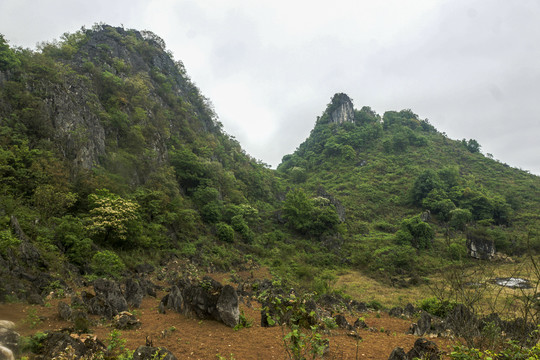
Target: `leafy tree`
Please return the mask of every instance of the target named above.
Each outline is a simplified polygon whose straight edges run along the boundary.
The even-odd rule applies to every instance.
[[[380,116],[368,106],[363,106],[360,110],[356,110],[355,113],[355,123],[359,124],[364,125],[364,124],[379,123],[381,120]]]
[[[307,233],[311,224],[311,216],[313,209],[313,205],[305,192],[301,189],[297,188],[292,190],[287,193],[285,201],[283,205],[283,215],[284,217],[292,228],[302,233]]]
[[[512,215],[512,210],[511,206],[507,203],[505,199],[500,196],[494,196],[491,200],[493,211],[493,217],[495,224],[500,225],[510,225],[510,219]]]
[[[481,146],[480,145],[477,141],[473,139],[469,139],[468,141],[465,139],[463,139],[462,142],[466,149],[472,153],[479,153],[480,151]]]
[[[3,71],[11,69],[20,65],[20,61],[15,53],[9,46],[7,42],[2,34],[0,34],[0,71]]]
[[[455,229],[464,231],[466,227],[467,224],[471,222],[473,218],[471,213],[470,211],[466,209],[457,208],[449,212],[449,214],[450,218],[449,223],[450,226]]]
[[[437,174],[438,175],[440,180],[444,183],[445,189],[447,191],[448,191],[454,187],[459,185],[460,180],[460,176],[458,167],[452,166],[447,166],[438,171]]]
[[[331,204],[329,200],[323,197],[309,198],[305,192],[301,189],[293,189],[287,194],[286,199],[283,205],[283,215],[290,227],[302,234],[319,236],[325,233],[329,233],[336,232],[339,220],[335,207]]]
[[[440,179],[436,172],[430,169],[423,171],[415,180],[411,192],[413,202],[417,205],[422,205],[423,199],[427,197],[430,192],[435,189],[439,189],[443,187],[443,184]]]
[[[396,240],[399,245],[411,245],[417,249],[425,249],[431,247],[432,241],[435,235],[434,231],[429,224],[421,220],[419,215],[417,215],[402,221],[400,230],[396,234]]]
[[[295,166],[290,169],[289,174],[292,181],[297,184],[305,182],[307,179],[307,174],[305,169],[301,167]]]
[[[74,205],[77,199],[77,195],[71,192],[62,191],[51,185],[39,185],[36,189],[33,197],[35,206],[39,209],[43,217],[46,218],[53,216],[61,216],[65,213],[67,209]]]
[[[135,223],[139,216],[139,205],[135,202],[123,198],[110,192],[106,189],[99,189],[96,193],[89,195],[89,200],[91,204],[92,208],[89,212],[90,217],[86,226],[87,230],[96,237],[103,239],[103,243],[125,244],[128,239],[128,235],[135,229]]]

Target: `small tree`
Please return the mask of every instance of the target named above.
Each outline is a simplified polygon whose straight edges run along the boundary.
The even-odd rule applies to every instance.
[[[453,229],[464,231],[466,227],[466,225],[472,221],[472,215],[470,211],[465,209],[457,208],[449,212],[450,219],[449,224]]]

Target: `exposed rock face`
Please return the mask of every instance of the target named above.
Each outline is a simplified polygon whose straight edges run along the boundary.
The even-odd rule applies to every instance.
[[[426,312],[422,312],[422,313],[417,323],[413,323],[411,326],[410,333],[411,333],[416,336],[422,336],[427,333],[431,330],[431,316]]]
[[[472,234],[467,234],[467,240],[466,244],[470,256],[477,259],[485,260],[489,260],[493,258],[495,254],[495,248],[493,240],[487,239],[481,237],[475,236]]]
[[[345,208],[341,203],[340,201],[326,191],[323,187],[319,187],[317,191],[317,195],[322,197],[328,199],[332,205],[334,205],[340,221],[343,222],[346,220],[346,212]]]
[[[350,325],[345,317],[346,316],[340,315],[342,314],[338,314],[334,316],[334,319],[338,327],[344,329],[348,329],[348,330],[352,329],[352,326]]]
[[[80,80],[71,78],[69,83],[55,84],[50,83],[44,84],[44,90],[50,95],[45,99],[46,110],[55,130],[55,136],[64,156],[82,168],[89,169],[98,161],[98,157],[105,153],[105,131],[98,116],[91,109],[89,104],[100,107],[89,95],[91,91],[87,84]]]
[[[145,292],[141,286],[138,280],[131,278],[127,278],[125,285],[125,298],[128,304],[132,307],[140,308]]]
[[[128,304],[118,284],[114,280],[100,279],[96,279],[93,284],[94,290],[96,295],[83,291],[81,295],[82,301],[90,314],[104,316],[102,317],[111,318],[123,311],[127,311],[128,307]]]
[[[61,319],[66,320],[66,321],[70,320],[72,315],[72,311],[71,307],[67,304],[61,301],[58,305],[58,313]]]
[[[353,104],[351,100],[345,93],[340,93],[333,96],[331,105],[329,109],[331,111],[329,114],[330,122],[340,124],[347,122],[354,122],[354,109]]]
[[[239,321],[239,315],[240,315],[238,303],[238,296],[234,288],[229,285],[223,287],[221,294],[219,298],[216,306],[220,317],[223,322],[228,326],[233,327],[237,325]]]
[[[200,319],[210,319],[222,322],[228,326],[233,327],[238,324],[240,314],[238,304],[238,296],[235,289],[229,285],[223,286],[218,282],[206,276],[200,283],[188,283],[181,281],[178,286],[173,286],[170,292],[162,299],[158,311],[163,312],[167,309],[172,309],[186,315],[194,315]]]

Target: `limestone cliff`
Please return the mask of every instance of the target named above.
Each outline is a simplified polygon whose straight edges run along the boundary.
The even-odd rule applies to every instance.
[[[347,122],[354,122],[354,107],[352,102],[350,98],[345,93],[339,93],[334,95],[332,99],[331,103],[327,110],[327,114],[330,120],[330,122],[340,124]]]

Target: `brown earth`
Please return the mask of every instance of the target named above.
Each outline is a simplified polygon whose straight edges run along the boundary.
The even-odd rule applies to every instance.
[[[132,311],[142,323],[141,329],[122,331],[122,338],[127,340],[126,347],[132,350],[144,344],[147,336],[151,338],[154,346],[164,346],[179,359],[218,359],[218,355],[228,359],[288,359],[282,339],[287,330],[281,327],[264,328],[260,327],[260,305],[256,303],[248,304],[242,303],[240,307],[248,318],[253,320],[253,327],[235,330],[215,321],[193,319],[171,311],[161,315],[157,310],[161,297],[166,294],[162,291],[157,298],[147,297],[143,300],[141,308]],[[359,340],[351,336],[351,331],[341,330],[332,330],[322,335],[330,341],[330,350],[325,359],[387,359],[394,348],[400,345],[406,352],[411,349],[417,337],[406,333],[412,321],[390,317],[386,313],[369,312],[361,314],[345,314],[351,324],[357,317],[362,316],[370,329],[358,330]],[[52,299],[44,306],[32,306],[20,303],[0,304],[0,319],[13,320],[17,325],[17,331],[24,336],[30,336],[38,331],[57,330],[72,326],[72,323],[61,320],[58,315],[57,306],[62,299]],[[96,317],[92,317],[96,324],[92,329],[93,334],[106,343],[109,334],[113,329],[110,321],[103,321]],[[449,351],[452,343],[451,339],[437,338],[431,340],[435,341],[441,350]],[[224,281],[226,277],[217,275],[216,279]],[[62,300],[69,303],[69,299]]]

